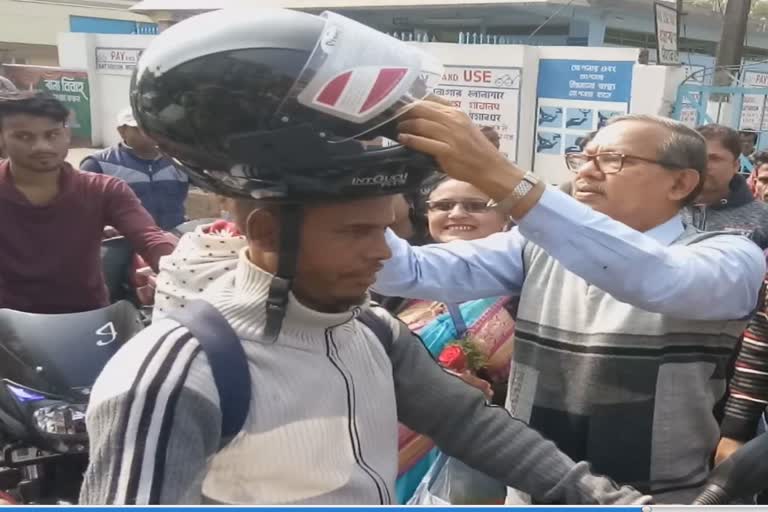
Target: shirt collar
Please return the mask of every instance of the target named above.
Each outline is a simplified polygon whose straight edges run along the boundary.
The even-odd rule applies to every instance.
[[[685,229],[681,215],[677,214],[665,222],[645,232],[645,234],[660,243],[667,246],[670,245],[682,235]]]
[[[262,340],[266,319],[265,314],[266,310],[265,303],[274,276],[252,263],[247,255],[247,247],[242,247],[239,252],[237,266],[218,281],[210,286],[204,295],[224,314],[240,338],[251,340]],[[318,345],[318,340],[324,340],[324,330],[335,327],[350,321],[362,310],[370,307],[370,298],[367,293],[360,304],[338,313],[323,313],[310,308],[301,303],[291,291],[289,298],[281,330],[281,343],[299,344],[303,347],[314,347],[325,352],[325,343]],[[196,274],[200,277],[204,272],[202,267]]]

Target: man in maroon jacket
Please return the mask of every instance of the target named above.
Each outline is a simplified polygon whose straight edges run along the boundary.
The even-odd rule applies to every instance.
[[[160,257],[172,252],[174,245],[156,225],[127,184],[115,177],[79,171],[64,161],[71,141],[66,123],[68,111],[57,99],[38,91],[0,93],[0,144],[9,159],[0,163],[0,307],[39,313],[64,313],[90,310],[108,305],[108,297],[101,266],[100,247],[104,226],[113,226],[130,241],[137,252],[156,270]]]

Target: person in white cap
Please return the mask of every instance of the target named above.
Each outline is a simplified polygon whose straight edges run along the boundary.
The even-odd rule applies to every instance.
[[[160,153],[154,142],[138,128],[130,107],[120,111],[117,120],[117,129],[121,137],[122,142],[85,158],[79,165],[82,170],[110,175],[123,179],[134,191],[141,201],[143,205],[162,229],[169,230],[185,221],[185,202],[187,197],[189,184],[187,175],[181,171],[173,161]]]

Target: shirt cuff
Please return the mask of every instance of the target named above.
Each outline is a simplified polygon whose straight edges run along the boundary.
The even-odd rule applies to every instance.
[[[747,442],[755,436],[762,411],[762,409],[758,409],[754,413],[752,417],[737,417],[727,413],[721,423],[721,436],[743,442]]]

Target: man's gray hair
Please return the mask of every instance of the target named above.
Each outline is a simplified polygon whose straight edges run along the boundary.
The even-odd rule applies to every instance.
[[[668,118],[650,115],[636,114],[630,114],[611,118],[608,122],[609,126],[623,121],[633,121],[656,125],[657,127],[665,130],[667,134],[657,151],[657,159],[661,165],[674,169],[693,169],[699,173],[702,181],[706,172],[707,164],[707,151],[706,140],[695,130],[678,121]]]

